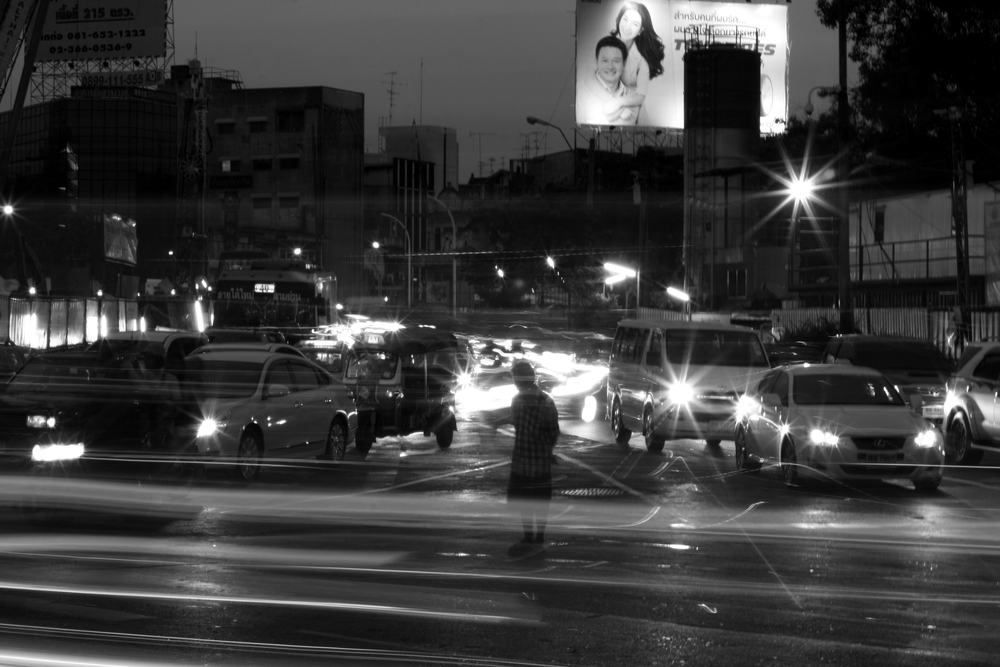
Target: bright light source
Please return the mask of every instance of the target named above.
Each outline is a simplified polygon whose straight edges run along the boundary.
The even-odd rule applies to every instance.
[[[103,297],[103,290],[99,289],[96,293],[96,296],[100,298],[101,297]]]
[[[293,254],[296,256],[300,256],[302,253],[302,249],[298,247],[296,247],[295,249],[294,247]]]
[[[9,216],[13,214],[14,210],[13,206],[7,204],[2,207],[3,214]]]
[[[612,263],[609,262],[604,264],[605,269],[615,274],[620,274],[627,277],[634,277],[637,275],[635,270]]]
[[[372,246],[374,249],[378,249],[380,247],[380,243],[377,241],[373,241]]]
[[[168,250],[168,254],[169,256],[173,256],[174,255],[174,251],[172,250]]]
[[[36,295],[37,291],[35,287],[34,286],[30,286],[32,287],[29,287],[29,294],[33,296]]]
[[[668,295],[669,295],[679,300],[686,302],[690,300],[690,296],[686,293],[676,288],[672,287],[668,287],[666,291]]]
[[[606,277],[604,281],[606,285],[612,285],[622,281],[626,279],[626,276],[623,274],[617,274]]]
[[[504,278],[505,274],[503,270],[501,269],[497,269],[497,274],[500,278]]]
[[[789,188],[789,194],[794,198],[796,202],[801,203],[810,200],[814,191],[814,185],[812,179],[801,179],[796,177],[791,180]]]
[[[554,259],[550,256],[546,258],[546,262],[549,267],[551,268],[555,268],[555,263]]]

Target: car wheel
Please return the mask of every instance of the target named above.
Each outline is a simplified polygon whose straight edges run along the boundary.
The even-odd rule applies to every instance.
[[[799,479],[796,454],[794,445],[791,440],[786,439],[782,444],[781,455],[781,468],[785,483],[790,486],[798,484]]]
[[[445,449],[450,447],[452,443],[455,431],[455,425],[453,420],[449,419],[435,432],[436,441],[440,449]]]
[[[983,451],[973,449],[971,431],[965,415],[960,413],[956,415],[949,425],[947,435],[946,459],[948,463],[960,465],[977,465],[983,456]]]
[[[262,451],[260,440],[256,434],[251,431],[243,435],[240,441],[235,464],[233,470],[233,474],[237,482],[248,484],[254,481],[259,477],[261,465]]]
[[[735,445],[735,462],[737,470],[759,471],[761,465],[749,455],[746,445],[746,433],[745,429],[741,428],[736,431],[734,443]]]
[[[653,414],[651,409],[647,408],[643,414],[643,431],[646,447],[649,452],[661,452],[665,446],[664,438],[656,435],[653,420]]]
[[[346,446],[347,436],[345,428],[340,420],[334,420],[330,427],[327,440],[325,458],[336,461],[343,460],[346,454]]]
[[[615,441],[619,444],[627,444],[633,433],[624,426],[620,400],[616,398],[613,402],[611,416],[612,427],[615,437]]]

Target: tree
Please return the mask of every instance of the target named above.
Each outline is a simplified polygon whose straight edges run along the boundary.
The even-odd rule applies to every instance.
[[[1000,164],[996,149],[1000,102],[996,82],[1000,80],[1000,3],[990,0],[817,0],[817,13],[824,25],[836,28],[842,8],[845,12],[848,38],[852,43],[849,57],[859,65],[859,83],[850,93],[856,139],[866,151],[875,150],[881,155],[913,159],[921,155],[947,158],[950,138],[947,118],[936,112],[956,106],[963,114],[967,157],[978,160],[977,168],[996,169]]]

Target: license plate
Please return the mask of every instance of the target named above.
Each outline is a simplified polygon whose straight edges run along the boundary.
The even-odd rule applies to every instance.
[[[866,459],[868,462],[881,463],[889,463],[894,462],[898,459],[896,454],[867,454]]]
[[[941,405],[922,406],[922,413],[924,418],[933,419],[939,419],[943,418],[943,406]]]
[[[710,432],[718,432],[722,431],[727,432],[732,432],[735,428],[735,419],[729,419],[725,420],[710,420],[708,428]]]

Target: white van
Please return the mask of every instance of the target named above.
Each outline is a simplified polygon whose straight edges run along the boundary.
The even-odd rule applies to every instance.
[[[756,383],[770,367],[767,354],[757,333],[749,328],[717,323],[646,320],[625,320],[619,323],[612,346],[607,388],[607,415],[618,443],[627,443],[634,430],[643,433],[648,451],[661,451],[665,440],[682,438],[705,439],[709,446],[718,445],[722,439],[733,439],[737,401],[744,392]]]

